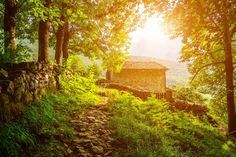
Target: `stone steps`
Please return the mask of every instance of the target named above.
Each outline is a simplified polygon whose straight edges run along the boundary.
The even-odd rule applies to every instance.
[[[89,108],[81,114],[74,113],[72,117],[73,118],[70,122],[74,129],[74,133],[75,137],[70,144],[68,144],[67,152],[69,153],[69,156],[76,157],[110,157],[112,153],[113,149],[112,145],[114,141],[115,140],[111,137],[114,132],[109,126],[108,124],[110,116],[109,112],[109,108],[107,104],[103,102],[104,103]],[[107,100],[106,98],[105,101]]]

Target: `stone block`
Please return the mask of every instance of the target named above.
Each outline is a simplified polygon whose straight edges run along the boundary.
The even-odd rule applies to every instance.
[[[5,105],[9,104],[10,102],[9,96],[5,93],[1,93],[0,96],[0,104]]]
[[[0,64],[2,69],[0,73],[0,121],[5,120],[11,119],[13,117],[18,115],[21,111],[24,105],[32,103],[33,101],[41,98],[48,88],[56,88],[56,83],[55,76],[58,72],[55,72],[55,66],[49,65],[44,63],[30,62],[24,62],[22,63],[14,63]]]
[[[26,104],[28,104],[32,102],[33,102],[33,94],[29,92],[27,92],[23,94],[22,98],[22,102]]]
[[[25,91],[24,88],[24,86],[22,86],[16,89],[14,94],[14,98],[16,102],[21,102],[21,99]]]

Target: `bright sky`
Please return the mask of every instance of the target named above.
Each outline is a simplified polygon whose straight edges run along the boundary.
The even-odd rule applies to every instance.
[[[150,18],[149,18],[145,24],[144,28],[139,28],[134,32],[130,33],[131,41],[131,45],[130,54],[132,55],[141,56],[145,56],[154,57],[159,59],[172,60],[178,60],[179,56],[180,56],[179,53],[182,47],[182,43],[180,38],[170,40],[167,34],[164,33],[164,29],[165,29],[162,23],[161,24],[161,19],[154,16]]]

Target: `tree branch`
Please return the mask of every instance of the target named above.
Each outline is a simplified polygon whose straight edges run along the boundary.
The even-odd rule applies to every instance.
[[[196,73],[194,75],[190,82],[191,83],[196,77],[201,70],[209,66],[214,65],[226,63],[223,61],[219,61],[221,62],[216,62],[207,64],[198,69]]]
[[[220,26],[217,24],[212,16],[212,14],[210,14],[206,13],[204,9],[201,9],[202,12],[206,15],[208,15],[210,21],[211,21],[214,26],[215,24],[215,28],[219,30],[220,31],[221,31]],[[201,7],[199,8],[204,8],[204,6],[199,2],[201,1],[197,1],[199,6]],[[204,19],[206,18],[202,16],[203,20]],[[202,15],[201,13],[200,15]]]

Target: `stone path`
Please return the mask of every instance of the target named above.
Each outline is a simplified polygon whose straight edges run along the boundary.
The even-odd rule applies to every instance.
[[[110,157],[113,151],[112,144],[114,140],[111,136],[113,132],[109,127],[108,124],[109,118],[110,116],[108,111],[109,109],[107,103],[107,99],[108,98],[104,97],[104,101],[100,104],[91,107],[87,109],[87,110],[80,114],[75,113],[71,116],[74,118],[70,121],[74,129],[74,133],[75,137],[70,145],[67,145],[68,149],[66,150],[70,157]]]

